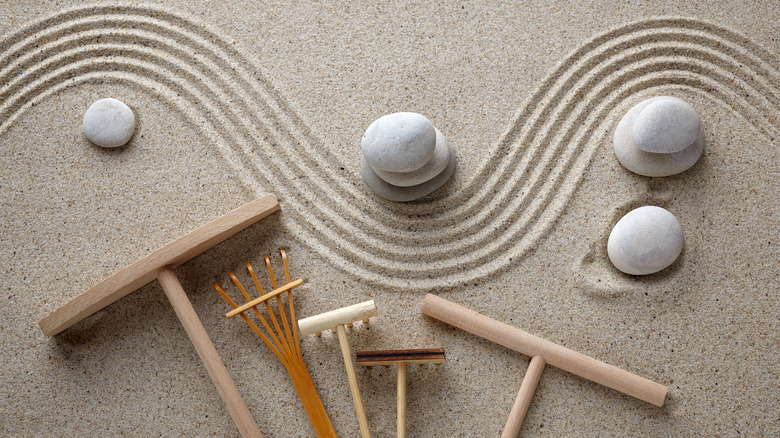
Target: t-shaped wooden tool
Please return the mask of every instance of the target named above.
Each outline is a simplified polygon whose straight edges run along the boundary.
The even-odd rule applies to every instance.
[[[394,364],[398,365],[397,394],[397,438],[406,438],[406,386],[407,364],[442,364],[445,360],[445,353],[443,348],[428,348],[426,349],[386,350],[360,351],[356,351],[356,360],[358,364],[366,366],[382,365],[387,366]]]
[[[268,194],[236,209],[196,229],[110,276],[41,320],[39,324],[44,334],[53,336],[157,278],[219,392],[234,421],[243,437],[258,437],[262,436],[184,291],[173,270],[175,268],[279,209],[278,201],[273,194]]]
[[[521,353],[532,357],[529,368],[502,434],[502,438],[508,438],[517,436],[544,367],[546,363],[658,406],[663,406],[668,389],[662,385],[566,348],[485,316],[432,294],[427,294],[422,304],[422,313]]]
[[[351,356],[351,352],[346,333],[345,325],[351,327],[355,321],[363,320],[364,324],[368,322],[369,318],[377,315],[376,307],[373,300],[368,301],[299,320],[298,325],[303,336],[314,333],[319,336],[323,330],[332,330],[337,332],[357,416],[361,432],[363,438],[371,438],[367,419]]]

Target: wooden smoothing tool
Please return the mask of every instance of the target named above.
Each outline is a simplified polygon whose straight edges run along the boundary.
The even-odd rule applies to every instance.
[[[358,385],[346,332],[345,325],[351,328],[354,322],[361,320],[367,324],[370,317],[377,316],[377,310],[373,300],[372,300],[327,312],[300,320],[298,324],[302,335],[315,334],[320,337],[323,330],[332,330],[337,333],[348,378],[361,433],[363,438],[370,438],[370,433],[360,390]]]
[[[657,406],[663,406],[668,389],[662,385],[535,336],[434,295],[427,293],[422,305],[422,313],[516,351],[532,357],[526,376],[521,385],[519,393],[512,407],[509,418],[502,433],[502,438],[516,437],[524,419],[545,364],[551,365]]]
[[[316,434],[320,438],[336,438],[337,436],[303,360],[296,325],[292,289],[303,284],[302,278],[291,282],[287,257],[284,250],[280,250],[284,268],[285,284],[278,288],[269,257],[264,257],[273,289],[270,293],[264,293],[257,276],[250,264],[246,263],[247,272],[251,277],[261,297],[252,299],[233,272],[228,274],[248,302],[239,307],[216,282],[212,285],[233,309],[226,314],[227,319],[239,315],[258,335],[283,364],[288,372],[308,415]],[[269,337],[244,313],[252,309],[268,333]],[[273,298],[277,301],[277,308],[284,330],[283,332],[269,301]],[[273,328],[257,308],[263,303],[272,321]],[[289,323],[281,297],[286,292],[290,315]]]
[[[268,194],[242,206],[214,220],[181,237],[117,272],[86,291],[41,320],[38,324],[45,335],[53,336],[154,280],[158,279],[178,317],[214,383],[242,437],[258,437],[262,436],[184,291],[173,269],[280,209],[274,194]]]
[[[356,351],[356,360],[359,365],[369,366],[378,365],[388,366],[396,363],[398,367],[397,394],[397,438],[406,438],[406,386],[407,364],[423,364],[427,363],[438,364],[445,362],[445,353],[443,348],[430,348],[427,349],[385,350],[363,351]]]

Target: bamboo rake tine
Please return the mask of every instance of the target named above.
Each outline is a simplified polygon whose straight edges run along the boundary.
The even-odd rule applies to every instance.
[[[241,316],[244,320],[260,337],[265,343],[284,364],[286,361],[282,355],[274,346],[270,341],[250,319],[242,312]],[[219,285],[216,282],[212,284],[218,292],[228,303],[233,309],[238,307]]]
[[[280,351],[285,354],[289,353],[289,349],[278,339],[275,333],[271,328],[263,316],[256,307],[252,307],[255,313],[271,336],[275,343],[278,347]],[[251,301],[252,299],[247,292],[233,272],[230,272],[229,275],[231,279],[236,285],[242,293],[247,300],[247,301]],[[243,312],[241,315],[244,316]]]
[[[265,301],[264,304],[278,333],[281,340],[277,339],[277,343],[283,345],[285,353],[288,354],[292,353],[292,349],[281,335],[282,331],[278,323],[274,313],[268,301]],[[248,272],[251,276],[260,295],[264,295],[264,293],[257,277],[250,263],[246,263],[246,267]],[[261,319],[262,317],[255,306],[255,311]],[[247,297],[248,301],[251,301],[251,298]],[[266,328],[271,331],[270,327]],[[274,333],[274,337],[276,340],[276,336]]]
[[[292,291],[288,291],[288,301],[290,309],[291,321],[293,328],[294,343],[296,348],[297,354],[302,357],[302,354],[300,349],[300,345],[294,308]],[[285,279],[287,283],[291,283],[287,256],[285,251],[282,249],[279,251],[283,261],[285,275]]]
[[[285,333],[288,339],[290,344],[292,344],[292,335],[288,324],[286,315],[281,298],[278,294],[276,297],[277,303],[282,320],[285,329]],[[264,257],[274,289],[278,287],[277,286],[271,265],[269,256],[265,255]],[[289,352],[292,354],[292,351]]]

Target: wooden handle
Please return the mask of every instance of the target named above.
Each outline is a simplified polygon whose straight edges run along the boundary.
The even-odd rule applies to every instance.
[[[371,300],[342,308],[305,318],[298,321],[298,326],[302,335],[307,335],[333,329],[337,326],[354,322],[360,320],[364,320],[377,315],[377,310],[374,301]]]
[[[343,324],[338,324],[336,328],[348,378],[356,412],[359,422],[361,433],[363,438],[370,438],[370,433],[360,391],[356,377],[353,363],[351,357],[351,352],[347,338],[345,328]]]
[[[57,334],[155,279],[158,269],[167,266],[175,267],[189,260],[279,209],[279,204],[274,195],[269,194],[244,205],[202,226],[170,243],[112,275],[78,296],[41,320],[39,326],[45,335],[52,336]]]
[[[543,357],[539,356],[533,356],[525,376],[522,381],[520,389],[511,409],[509,417],[500,438],[516,438],[518,435],[543,371],[546,363]]]
[[[660,407],[663,406],[668,389],[662,385],[535,336],[514,327],[510,326],[431,294],[427,294],[422,304],[422,313],[529,356],[541,356],[551,365]]]
[[[406,398],[407,362],[399,362],[398,364],[397,401],[397,438],[406,438]]]
[[[225,367],[171,267],[162,267],[157,274],[158,278],[174,310],[213,381],[242,437],[250,437],[263,438],[250,413],[228,373]]]

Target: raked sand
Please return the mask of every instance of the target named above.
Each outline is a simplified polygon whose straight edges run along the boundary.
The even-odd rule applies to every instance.
[[[159,285],[153,282],[52,339],[41,334],[38,321],[103,278],[196,227],[267,192],[278,195],[282,210],[177,269],[178,276],[265,437],[308,437],[314,434],[284,367],[242,321],[223,318],[228,308],[211,286],[213,280],[228,287],[228,273],[249,261],[262,268],[262,256],[286,248],[293,275],[306,281],[296,292],[296,312],[301,318],[373,298],[380,316],[349,331],[352,350],[445,347],[448,361],[438,366],[410,366],[407,429],[413,437],[498,437],[530,358],[420,315],[421,300],[427,291],[669,387],[667,404],[661,409],[551,367],[546,368],[520,435],[527,436],[778,436],[780,432],[780,297],[778,237],[780,105],[779,10],[774,2],[616,2],[509,4],[460,2],[311,4],[189,1],[160,4],[21,1],[2,5],[0,25],[0,255],[4,291],[0,299],[0,436],[235,436],[239,434]],[[370,192],[360,177],[360,139],[366,127],[379,116],[401,110],[424,114],[444,133],[459,157],[454,178],[433,195],[409,204],[386,202]],[[703,157],[688,171],[669,178],[645,178],[626,171],[613,155],[611,136],[618,119],[636,103],[659,94],[683,98],[699,112],[706,132]],[[610,265],[605,249],[610,229],[623,214],[641,205],[662,205],[679,219],[686,239],[682,255],[669,269],[647,277],[628,277]],[[336,336],[303,338],[303,355],[336,430],[344,438],[360,434]],[[136,111],[137,131],[127,146],[109,151],[87,143],[80,128],[85,109],[100,97],[117,97]],[[359,368],[357,372],[373,436],[395,435],[395,368]]]

